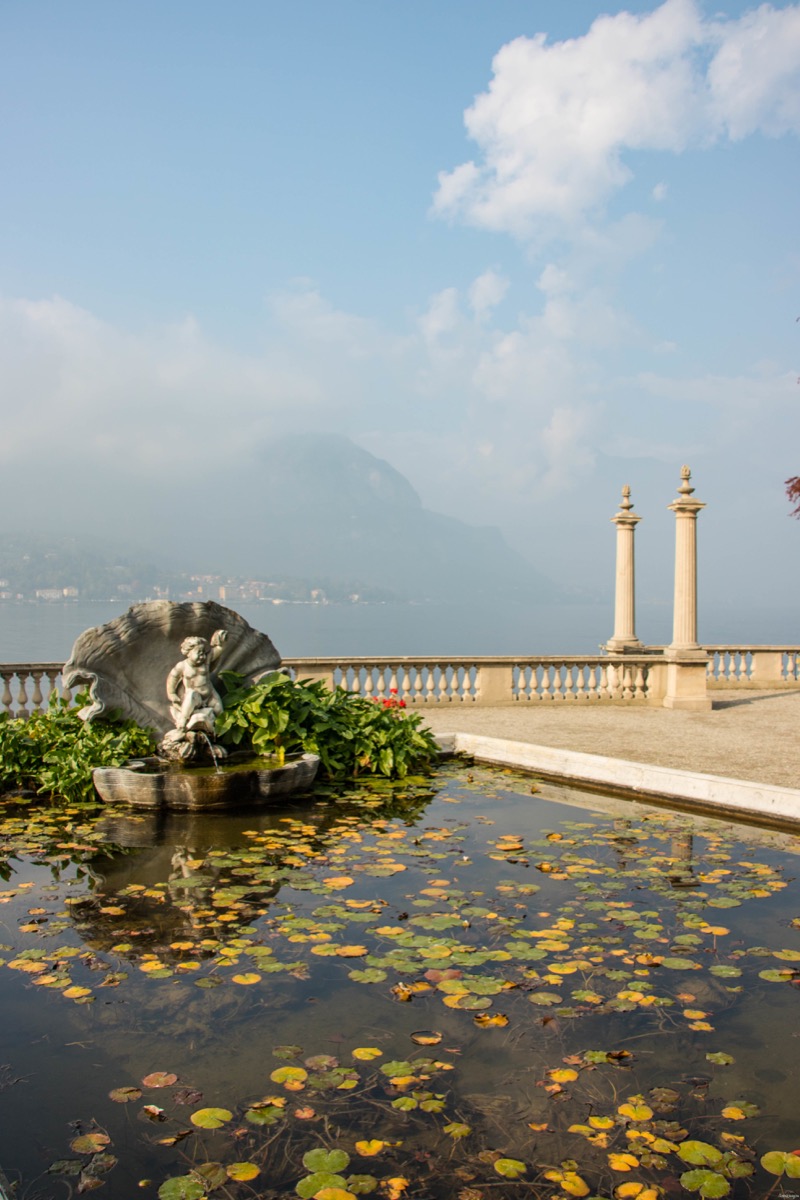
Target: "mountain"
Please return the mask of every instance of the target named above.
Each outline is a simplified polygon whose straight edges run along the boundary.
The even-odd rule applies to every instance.
[[[360,582],[390,590],[400,598],[420,600],[507,597],[544,601],[559,599],[558,587],[507,544],[497,528],[475,526],[425,509],[410,482],[390,465],[340,435],[289,435],[255,449],[250,469],[233,480],[219,479],[217,493],[217,523],[209,543],[224,569],[273,577],[278,574]],[[224,538],[218,521],[225,523]]]

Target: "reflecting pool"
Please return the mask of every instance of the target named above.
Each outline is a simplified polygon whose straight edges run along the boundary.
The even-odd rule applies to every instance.
[[[320,787],[303,802],[257,814],[156,814],[6,801],[0,809],[3,872],[0,946],[0,1165],[19,1196],[65,1197],[102,1187],[110,1200],[316,1196],[328,1200],[373,1193],[382,1200],[551,1196],[766,1196],[771,1188],[800,1196],[800,1108],[800,912],[796,837],[698,818],[540,783],[517,773],[453,763],[429,777],[337,793]]]

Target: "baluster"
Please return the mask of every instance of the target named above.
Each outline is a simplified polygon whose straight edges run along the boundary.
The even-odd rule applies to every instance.
[[[587,698],[587,694],[585,688],[585,677],[587,668],[584,664],[580,664],[575,668],[576,676],[576,687],[574,697],[577,700],[583,700]]]
[[[40,670],[34,670],[31,672],[33,680],[33,691],[31,699],[33,708],[33,711],[40,711],[43,707],[43,697],[41,689],[41,681],[43,672]]]
[[[12,705],[13,699],[10,687],[10,683],[12,676],[11,672],[2,671],[3,687],[2,697],[0,697],[0,703],[5,711],[12,715]]]
[[[50,699],[53,693],[57,691],[57,681],[61,672],[52,670],[45,672],[45,677],[47,681],[48,689],[47,701],[49,706]]]
[[[587,691],[587,698],[591,700],[599,699],[598,678],[599,680],[600,670],[596,665],[588,666]]]
[[[613,700],[612,692],[613,676],[614,667],[608,662],[601,662],[600,667],[600,700]]]
[[[447,699],[446,690],[446,679],[443,671],[440,665],[436,664],[428,667],[427,674],[425,694],[425,698],[427,702],[443,701]]]
[[[375,691],[379,699],[383,699],[386,692],[385,669],[381,666],[377,667],[378,673]]]
[[[477,666],[470,666],[465,673],[465,678],[468,683],[468,699],[473,703],[477,703],[479,691],[478,683],[479,675],[479,670]]]
[[[633,698],[632,683],[632,675],[631,668],[625,664],[622,669],[622,683],[621,696],[622,700],[629,700]]]
[[[397,667],[393,665],[390,669],[390,676],[389,687],[390,695],[398,696],[398,688]]]
[[[18,707],[16,714],[17,717],[28,717],[27,705],[28,701],[27,690],[27,673],[17,675],[18,682],[19,686],[17,699]]]
[[[431,670],[418,663],[415,668],[414,689],[415,694],[414,698],[416,703],[424,703],[426,699],[424,680],[425,672]]]
[[[412,698],[413,690],[409,668],[404,666],[399,669],[398,699],[402,699],[407,702]]]
[[[645,699],[647,694],[647,670],[641,663],[637,668],[635,687],[637,698]]]

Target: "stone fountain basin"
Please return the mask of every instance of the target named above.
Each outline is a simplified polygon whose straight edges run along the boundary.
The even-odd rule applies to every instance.
[[[321,761],[317,755],[307,753],[279,765],[271,765],[268,759],[249,759],[244,762],[229,761],[218,770],[214,767],[196,767],[168,764],[159,759],[134,760],[127,766],[116,768],[95,768],[92,780],[102,801],[138,808],[183,811],[208,811],[261,806],[276,798],[306,791],[311,787]]]

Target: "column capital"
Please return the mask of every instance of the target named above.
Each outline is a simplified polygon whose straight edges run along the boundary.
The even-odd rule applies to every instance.
[[[667,507],[678,515],[684,515],[695,518],[701,509],[707,507],[705,503],[693,498],[694,488],[690,483],[691,477],[691,469],[685,465],[681,469],[681,484],[678,490],[678,497]]]
[[[633,512],[633,504],[630,498],[631,492],[630,485],[625,484],[622,489],[622,499],[620,503],[620,510],[610,520],[619,527],[627,527],[634,528],[637,523],[642,519],[639,515]]]

